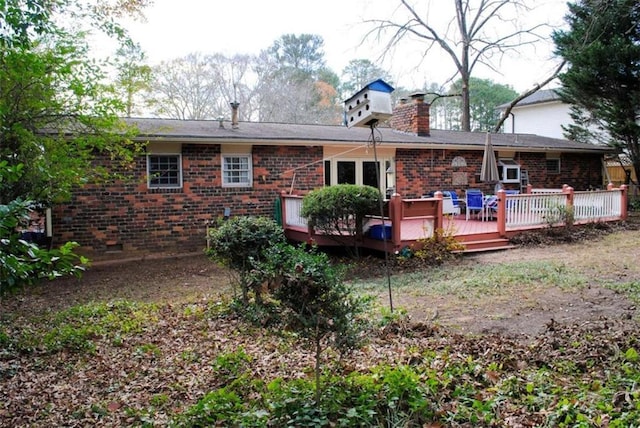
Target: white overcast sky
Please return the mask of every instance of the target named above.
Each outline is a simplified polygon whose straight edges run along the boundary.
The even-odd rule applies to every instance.
[[[366,19],[378,19],[391,16],[400,4],[400,0],[325,0],[321,2],[301,0],[179,0],[155,0],[154,5],[145,10],[146,22],[126,25],[133,37],[146,52],[150,64],[183,56],[193,52],[235,54],[255,54],[269,46],[283,34],[315,34],[323,36],[325,57],[330,68],[339,75],[350,59],[369,59],[391,73],[393,80],[410,89],[421,87],[425,82],[442,84],[454,72],[450,60],[433,54],[421,61],[424,44],[403,42],[400,50],[386,56],[385,62],[378,61],[384,51],[384,45],[370,41],[362,44],[363,36],[374,26],[361,23]],[[541,81],[553,70],[556,63],[549,61],[553,47],[550,39],[548,44],[527,52],[524,57],[504,59],[499,65],[503,75],[478,67],[473,75],[509,85],[521,92]],[[557,26],[562,24],[567,8],[564,0],[534,0],[536,11],[531,19]],[[449,0],[415,0],[430,5],[429,14],[445,24],[449,19],[442,16],[445,5],[453,3]]]

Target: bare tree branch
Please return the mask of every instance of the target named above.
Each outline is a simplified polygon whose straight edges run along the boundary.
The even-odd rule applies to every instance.
[[[453,0],[455,5],[455,14],[443,29],[436,26],[439,22],[433,20],[429,21],[429,15],[417,9],[410,0],[401,0],[397,10],[406,12],[405,18],[396,20],[392,18],[368,20],[364,23],[375,24],[376,28],[371,30],[365,38],[375,34],[377,40],[382,40],[384,36],[388,36],[384,55],[398,45],[405,37],[412,36],[425,42],[424,57],[436,46],[450,58],[462,82],[462,112],[461,125],[463,130],[470,130],[469,80],[475,67],[480,63],[496,71],[497,67],[491,63],[492,58],[503,55],[520,47],[537,43],[542,37],[537,31],[548,26],[545,24],[529,25],[523,28],[518,23],[518,17],[531,9],[526,0]],[[509,22],[513,25],[511,31],[503,23]],[[431,5],[427,2],[427,12]]]
[[[527,97],[533,94],[545,86],[550,82],[557,77],[566,64],[566,61],[562,61],[560,65],[556,69],[549,77],[542,82],[535,85],[530,89],[517,97],[509,104],[501,116],[500,120],[497,123],[493,130],[494,133],[500,132],[499,131],[507,117],[511,114],[512,109],[522,100]]]

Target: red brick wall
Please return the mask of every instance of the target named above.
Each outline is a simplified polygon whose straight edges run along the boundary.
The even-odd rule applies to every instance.
[[[562,154],[560,161],[560,174],[548,173],[546,169],[546,155],[543,153],[520,153],[519,160],[523,169],[527,169],[529,176],[529,183],[535,188],[562,188],[563,184],[568,184],[578,191],[587,190],[593,188],[603,188],[603,181],[601,156],[592,154]]]
[[[411,149],[397,149],[396,154],[396,179],[397,189],[402,196],[408,198],[419,198],[426,193],[439,190],[456,190],[459,195],[464,193],[464,188],[482,188],[486,191],[493,190],[493,186],[475,182],[475,176],[480,170],[482,159],[482,152],[442,150],[436,149],[421,150]],[[467,173],[468,186],[453,185],[453,173]],[[464,157],[467,167],[452,167],[452,160],[458,156]]]
[[[70,203],[55,207],[53,213],[54,244],[70,241],[81,243],[83,253],[93,258],[135,256],[159,252],[174,253],[201,251],[205,246],[205,223],[222,216],[225,206],[231,209],[231,215],[272,215],[275,200],[281,191],[303,192],[324,186],[322,147],[253,146],[253,188],[221,188],[220,146],[184,144],[182,148],[183,172],[183,187],[179,189],[148,189],[146,182],[146,157],[139,157],[131,180],[105,185],[88,185],[76,190]],[[482,151],[467,151],[398,149],[396,153],[396,180],[398,192],[406,198],[418,198],[431,191],[455,189],[462,196],[465,188],[480,188],[487,192],[493,192],[493,184],[476,182],[482,160]],[[528,170],[531,183],[536,187],[560,187],[567,183],[578,190],[601,186],[600,156],[587,154],[563,155],[561,161],[561,174],[547,174],[545,155],[521,153],[517,158],[523,169]],[[456,186],[452,185],[454,174],[467,172],[468,186]],[[452,167],[452,159],[460,155],[466,160],[467,167]],[[109,166],[107,159],[101,159],[102,165]],[[510,184],[506,188],[520,188]]]
[[[81,252],[92,257],[122,257],[161,252],[176,253],[199,251],[205,247],[206,222],[222,216],[225,207],[231,208],[231,215],[273,215],[273,203],[281,190],[290,190],[295,169],[294,191],[304,191],[323,186],[322,147],[289,147],[253,146],[253,188],[221,188],[220,146],[184,144],[182,148],[183,184],[182,189],[148,189],[146,182],[146,156],[137,159],[135,172],[131,180],[107,185],[88,185],[76,190],[70,203],[55,207],[53,213],[54,242],[58,244],[68,241],[76,241],[82,246]],[[108,165],[107,159],[99,159],[100,164]]]
[[[494,184],[480,182],[478,179],[482,163],[483,151],[468,151],[397,149],[396,154],[396,189],[404,198],[419,198],[430,191],[455,189],[459,194],[464,194],[464,188],[478,188],[488,193],[494,193]],[[602,174],[599,155],[587,154],[563,154],[560,162],[561,166],[560,174],[547,173],[546,166],[546,155],[542,153],[519,153],[515,159],[521,164],[521,169],[528,171],[529,181],[534,187],[561,188],[563,184],[568,184],[576,190],[585,190],[591,187],[602,187]],[[468,186],[456,186],[452,185],[454,173],[463,173],[467,172]],[[467,167],[452,167],[452,160],[458,156],[464,157]],[[520,186],[516,183],[507,183],[504,188],[520,190]]]

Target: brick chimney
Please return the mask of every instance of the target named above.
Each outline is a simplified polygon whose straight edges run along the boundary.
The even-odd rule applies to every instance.
[[[430,130],[429,122],[430,116],[430,104],[426,103],[424,100],[426,94],[422,93],[415,93],[410,95],[410,100],[405,99],[401,99],[399,104],[394,108],[390,123],[390,127],[399,131],[414,134],[418,136],[430,136]]]
[[[238,112],[239,104],[238,102],[234,101],[230,103],[230,105],[232,109],[232,120],[231,118],[232,129],[236,129],[239,128]]]

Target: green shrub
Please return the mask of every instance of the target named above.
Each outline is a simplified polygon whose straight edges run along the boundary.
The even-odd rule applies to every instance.
[[[262,302],[262,284],[257,278],[249,276],[254,263],[262,260],[264,250],[285,242],[285,236],[281,226],[271,219],[264,217],[243,216],[241,217],[234,217],[222,223],[217,227],[210,230],[208,238],[209,242],[208,257],[229,267],[238,273],[243,300],[245,304],[249,302],[249,294],[253,291],[257,304]]]
[[[302,206],[301,215],[307,219],[310,226],[333,238],[338,242],[346,246],[353,242],[352,237],[362,235],[365,222],[365,216],[375,213],[380,203],[380,191],[372,186],[362,186],[347,184],[341,184],[314,190],[304,197]]]
[[[309,340],[315,349],[316,367],[317,401],[320,397],[320,357],[324,339],[330,339],[334,346],[341,351],[350,349],[358,345],[365,320],[360,315],[364,312],[368,299],[355,296],[343,281],[343,272],[331,264],[326,254],[286,245],[274,248],[267,253],[269,257],[268,270],[281,278],[280,284],[275,291],[275,295],[282,307],[282,313],[289,327]]]
[[[243,349],[239,349],[234,352],[221,354],[216,357],[212,366],[217,376],[228,382],[238,377],[247,371],[250,371],[250,364],[252,360],[251,356],[245,353]]]
[[[35,244],[22,240],[18,229],[20,224],[29,218],[29,212],[32,206],[31,202],[16,200],[0,206],[0,267],[0,295],[34,283],[38,280],[44,278],[52,279],[63,276],[70,275],[79,276],[88,262],[86,258],[77,255],[72,251],[79,245],[73,242],[66,243],[59,248],[51,250],[40,248]]]
[[[242,399],[234,392],[230,391],[225,388],[221,388],[205,395],[197,404],[193,406],[175,421],[172,426],[184,428],[193,427],[224,426],[228,427],[241,426],[260,426],[243,424],[243,415],[245,411],[245,406]]]

